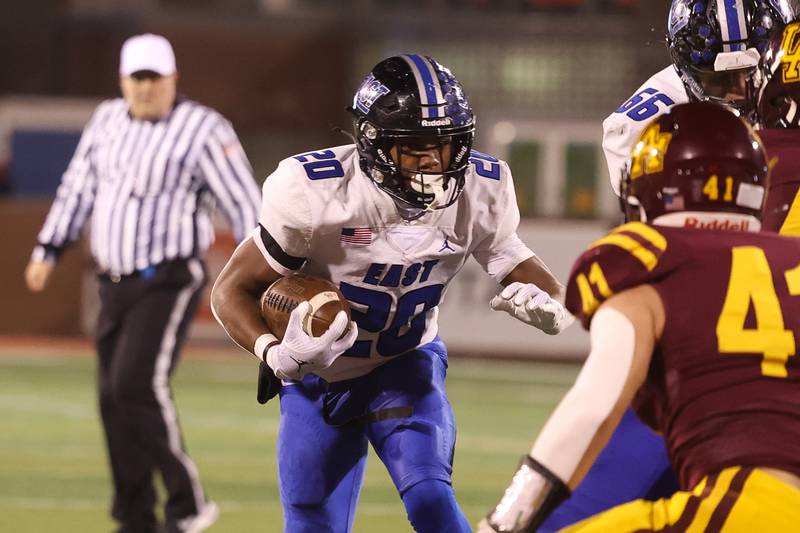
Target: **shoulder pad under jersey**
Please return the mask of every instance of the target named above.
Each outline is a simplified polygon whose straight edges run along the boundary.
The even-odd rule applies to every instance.
[[[617,227],[605,236],[592,243],[573,265],[566,292],[566,306],[571,313],[580,319],[583,325],[587,330],[595,312],[602,303],[613,295],[636,286],[656,281],[667,271],[663,259],[668,247],[667,238],[652,226],[638,222],[633,222]]]
[[[688,102],[689,98],[683,84],[674,68],[670,66],[655,74],[636,90],[634,94],[603,122],[603,148],[609,171],[609,176],[613,190],[618,194],[621,174],[630,156],[633,147],[647,124],[674,105]]]

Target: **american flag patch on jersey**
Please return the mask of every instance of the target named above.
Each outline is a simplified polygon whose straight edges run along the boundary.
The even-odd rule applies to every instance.
[[[678,196],[674,196],[666,195],[664,198],[665,210],[669,211],[673,211],[684,210],[685,206],[684,197],[680,195]]]
[[[341,233],[340,240],[342,243],[346,243],[360,245],[366,245],[371,244],[373,235],[371,228],[342,228]]]

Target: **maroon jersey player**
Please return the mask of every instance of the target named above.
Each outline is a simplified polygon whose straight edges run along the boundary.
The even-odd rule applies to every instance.
[[[768,175],[767,157],[759,138],[747,124],[723,108],[705,102],[679,105],[647,126],[633,152],[629,171],[621,189],[627,223],[592,244],[573,266],[565,303],[591,333],[591,352],[574,386],[551,416],[498,506],[491,512],[479,531],[532,532],[558,501],[580,482],[618,423],[626,407],[633,404],[642,418],[664,435],[671,460],[681,480],[682,490],[669,499],[654,501],[637,500],[573,525],[565,531],[652,531],[656,530],[741,531],[790,531],[800,520],[800,358],[796,357],[796,337],[800,332],[800,240],[759,232]],[[765,517],[750,511],[770,508]]]
[[[771,39],[770,46],[761,61],[761,73],[765,80],[758,101],[758,120],[764,129],[760,133],[772,165],[769,191],[763,217],[763,229],[791,236],[800,236],[800,141],[800,22],[793,21]]]
[[[634,222],[622,226],[592,245],[576,263],[570,282],[567,304],[588,328],[595,309],[609,295],[647,284],[654,289],[663,306],[666,321],[652,357],[648,376],[634,402],[644,420],[665,437],[673,464],[683,487],[692,487],[709,474],[731,466],[747,464],[784,468],[800,475],[800,362],[794,355],[794,333],[800,331],[800,241],[763,233],[652,226]]]
[[[770,176],[770,185],[767,197],[762,226],[763,230],[796,237],[800,236],[800,183],[800,129],[767,129],[759,132],[771,161],[772,169]]]

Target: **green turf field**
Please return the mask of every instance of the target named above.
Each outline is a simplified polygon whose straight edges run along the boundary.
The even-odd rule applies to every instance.
[[[0,348],[0,531],[19,533],[37,532],[88,533],[112,531],[113,524],[108,515],[110,483],[94,394],[94,360],[82,349],[63,350],[63,357],[52,348]],[[228,357],[193,356],[191,349],[179,368],[173,384],[185,437],[209,495],[220,504],[222,515],[210,532],[280,532],[282,523],[277,487],[274,455],[278,421],[278,403],[259,406],[255,400],[255,362],[241,351]],[[448,389],[459,427],[454,473],[455,492],[470,521],[474,523],[496,502],[546,416],[576,375],[577,366],[539,363],[516,363],[452,360],[450,368]],[[354,530],[361,533],[411,532],[400,501],[381,463],[371,454]]]

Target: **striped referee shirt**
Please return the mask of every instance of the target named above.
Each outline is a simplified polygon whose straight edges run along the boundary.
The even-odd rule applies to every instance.
[[[125,99],[117,98],[101,103],[85,128],[75,153],[63,177],[32,256],[33,260],[55,260],[65,246],[79,237],[84,224],[91,216],[91,252],[100,270],[112,274],[126,275],[170,259],[202,256],[214,239],[211,215],[218,204],[230,223],[236,240],[243,240],[257,224],[261,193],[253,178],[250,165],[230,122],[215,111],[190,100],[179,100],[168,115],[157,121],[135,119],[129,113]]]

